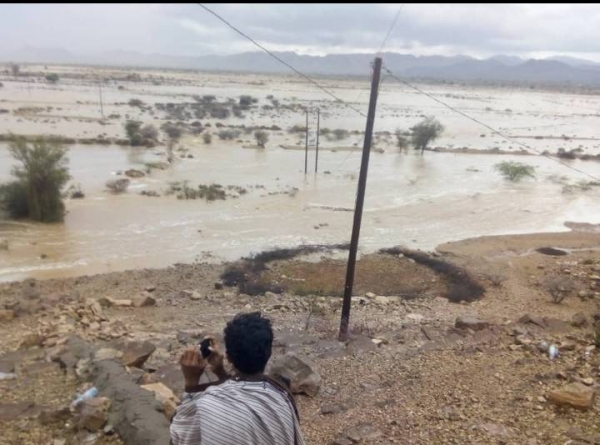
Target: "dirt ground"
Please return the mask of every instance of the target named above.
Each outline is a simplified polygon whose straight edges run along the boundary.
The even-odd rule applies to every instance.
[[[600,380],[600,351],[594,347],[593,315],[600,313],[600,233],[571,232],[567,233],[477,238],[438,246],[438,258],[463,267],[487,289],[484,297],[471,303],[452,303],[442,297],[446,278],[405,258],[377,255],[365,256],[358,265],[351,321],[351,338],[346,344],[337,342],[341,299],[335,296],[343,282],[343,262],[327,259],[312,264],[298,259],[268,265],[268,277],[297,284],[287,293],[252,297],[238,293],[236,288],[214,288],[226,265],[181,265],[159,270],[142,270],[58,280],[20,282],[0,285],[0,307],[16,312],[15,319],[0,322],[0,373],[15,365],[16,380],[0,380],[0,422],[4,428],[0,444],[119,444],[118,435],[81,431],[72,412],[49,422],[43,411],[67,406],[83,383],[75,371],[56,358],[67,337],[75,334],[99,347],[125,340],[148,340],[157,347],[144,366],[147,375],[165,367],[177,373],[176,361],[183,347],[206,334],[220,334],[227,320],[239,312],[260,310],[272,318],[276,334],[274,357],[290,351],[310,358],[323,379],[317,397],[297,396],[303,431],[309,444],[354,443],[393,444],[600,444],[600,401],[584,411],[553,404],[549,393],[575,381],[597,394]],[[155,307],[104,307],[99,323],[83,307],[104,298],[134,299],[142,292],[156,300]],[[546,287],[550,279],[562,280],[565,300],[555,305]],[[553,361],[537,348],[541,340],[557,346],[561,354]],[[474,316],[483,324],[466,329],[454,323],[459,316]],[[540,247],[564,248],[568,255],[550,256],[535,252]],[[419,290],[419,296],[407,299],[400,296],[406,288]],[[341,405],[335,414],[322,414],[322,407],[333,404]],[[183,383],[175,377],[168,384],[177,394]]]

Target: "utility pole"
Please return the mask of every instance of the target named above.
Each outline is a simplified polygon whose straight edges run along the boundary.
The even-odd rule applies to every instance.
[[[317,173],[318,169],[318,164],[319,144],[320,123],[320,110],[321,109],[317,108],[317,128],[316,143],[316,147],[315,168],[315,173]]]
[[[339,336],[339,341],[345,341],[347,340],[355,267],[356,259],[360,230],[363,208],[368,168],[374,123],[378,91],[382,62],[381,57],[376,57],[374,61],[374,65],[370,97],[360,171],[351,240],[348,262],[341,318]]]
[[[101,114],[102,118],[104,118],[103,107],[102,94],[101,87],[101,83],[99,83],[98,86],[99,90],[99,94],[100,106]]]
[[[309,129],[309,111],[307,107],[306,112],[306,128],[305,149],[305,172],[304,170],[305,175],[307,174],[308,156],[308,149]]]

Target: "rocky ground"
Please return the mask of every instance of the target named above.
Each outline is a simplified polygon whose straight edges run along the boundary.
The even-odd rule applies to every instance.
[[[482,238],[439,246],[437,257],[465,268],[487,290],[483,298],[473,302],[453,303],[442,297],[447,289],[446,277],[406,258],[368,256],[359,262],[357,296],[353,298],[350,341],[337,342],[341,298],[325,294],[330,291],[323,269],[337,282],[343,268],[333,260],[323,260],[321,269],[299,259],[269,264],[265,276],[272,280],[302,283],[294,288],[304,295],[267,293],[263,296],[249,296],[218,284],[225,265],[179,265],[163,270],[144,270],[59,280],[29,281],[0,285],[0,422],[4,428],[0,444],[80,444],[161,443],[183,384],[176,363],[182,349],[209,334],[219,335],[228,319],[239,312],[261,310],[272,318],[276,332],[274,362],[279,370],[300,369],[303,375],[294,381],[304,434],[309,444],[462,444],[466,443],[539,444],[600,444],[600,403],[593,399],[600,385],[600,350],[595,347],[594,324],[600,316],[600,234],[574,233]],[[99,396],[71,409],[71,400],[94,384],[99,390]],[[539,247],[564,248],[566,255],[556,256],[536,252]],[[560,355],[551,360],[548,346],[555,345]],[[404,281],[397,278],[403,270],[411,270]],[[419,290],[420,294],[406,293],[406,289]]]

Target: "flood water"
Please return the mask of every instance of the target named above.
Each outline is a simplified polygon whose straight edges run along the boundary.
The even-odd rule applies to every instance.
[[[169,170],[153,170],[149,176],[132,180],[127,194],[112,195],[103,190],[106,180],[115,177],[117,171],[142,167],[144,162],[160,159],[153,151],[111,146],[73,146],[68,150],[73,183],[79,183],[86,194],[85,200],[66,200],[68,213],[64,224],[45,225],[22,221],[0,221],[0,238],[9,241],[9,251],[0,251],[0,282],[28,277],[47,278],[91,274],[145,267],[164,267],[179,262],[232,260],[264,249],[302,244],[349,242],[353,210],[360,159],[360,152],[321,152],[319,156],[319,174],[314,173],[314,154],[310,152],[309,173],[304,175],[304,152],[274,147],[263,150],[244,149],[237,143],[217,143],[209,147],[190,140],[186,145],[194,159],[179,159]],[[431,249],[442,242],[486,235],[568,230],[562,223],[569,221],[597,223],[600,219],[600,190],[563,194],[562,186],[546,178],[553,173],[568,177],[572,183],[585,178],[544,157],[427,153],[423,156],[386,151],[371,154],[371,159],[360,242],[362,253],[399,244],[414,248]],[[147,197],[137,194],[143,189],[163,192],[169,181],[189,180],[191,185],[215,183],[248,187],[247,195],[225,201],[179,200],[173,196]],[[493,168],[495,163],[508,160],[527,162],[537,167],[537,179],[514,184],[506,182]],[[0,182],[9,180],[12,162],[5,145],[0,145]],[[600,177],[600,163],[571,161],[574,166]],[[295,196],[280,193],[299,188]]]

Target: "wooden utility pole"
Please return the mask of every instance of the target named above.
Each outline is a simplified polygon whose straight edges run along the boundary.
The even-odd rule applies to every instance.
[[[306,112],[306,128],[305,149],[305,172],[304,170],[305,175],[307,174],[308,158],[308,150],[309,130],[309,111],[307,107]]]
[[[352,234],[349,254],[342,310],[339,337],[340,342],[347,340],[355,267],[361,223],[366,185],[367,175],[375,115],[382,62],[381,57],[376,57],[374,61],[374,65],[370,97],[360,171],[354,216]]]
[[[99,90],[99,95],[100,105],[101,115],[103,119],[104,117],[103,108],[102,93],[101,88],[101,84],[100,82],[98,86]]]
[[[320,123],[320,109],[317,108],[317,126],[316,143],[316,147],[315,168],[315,173],[317,173],[318,169],[318,164],[319,144]]]

